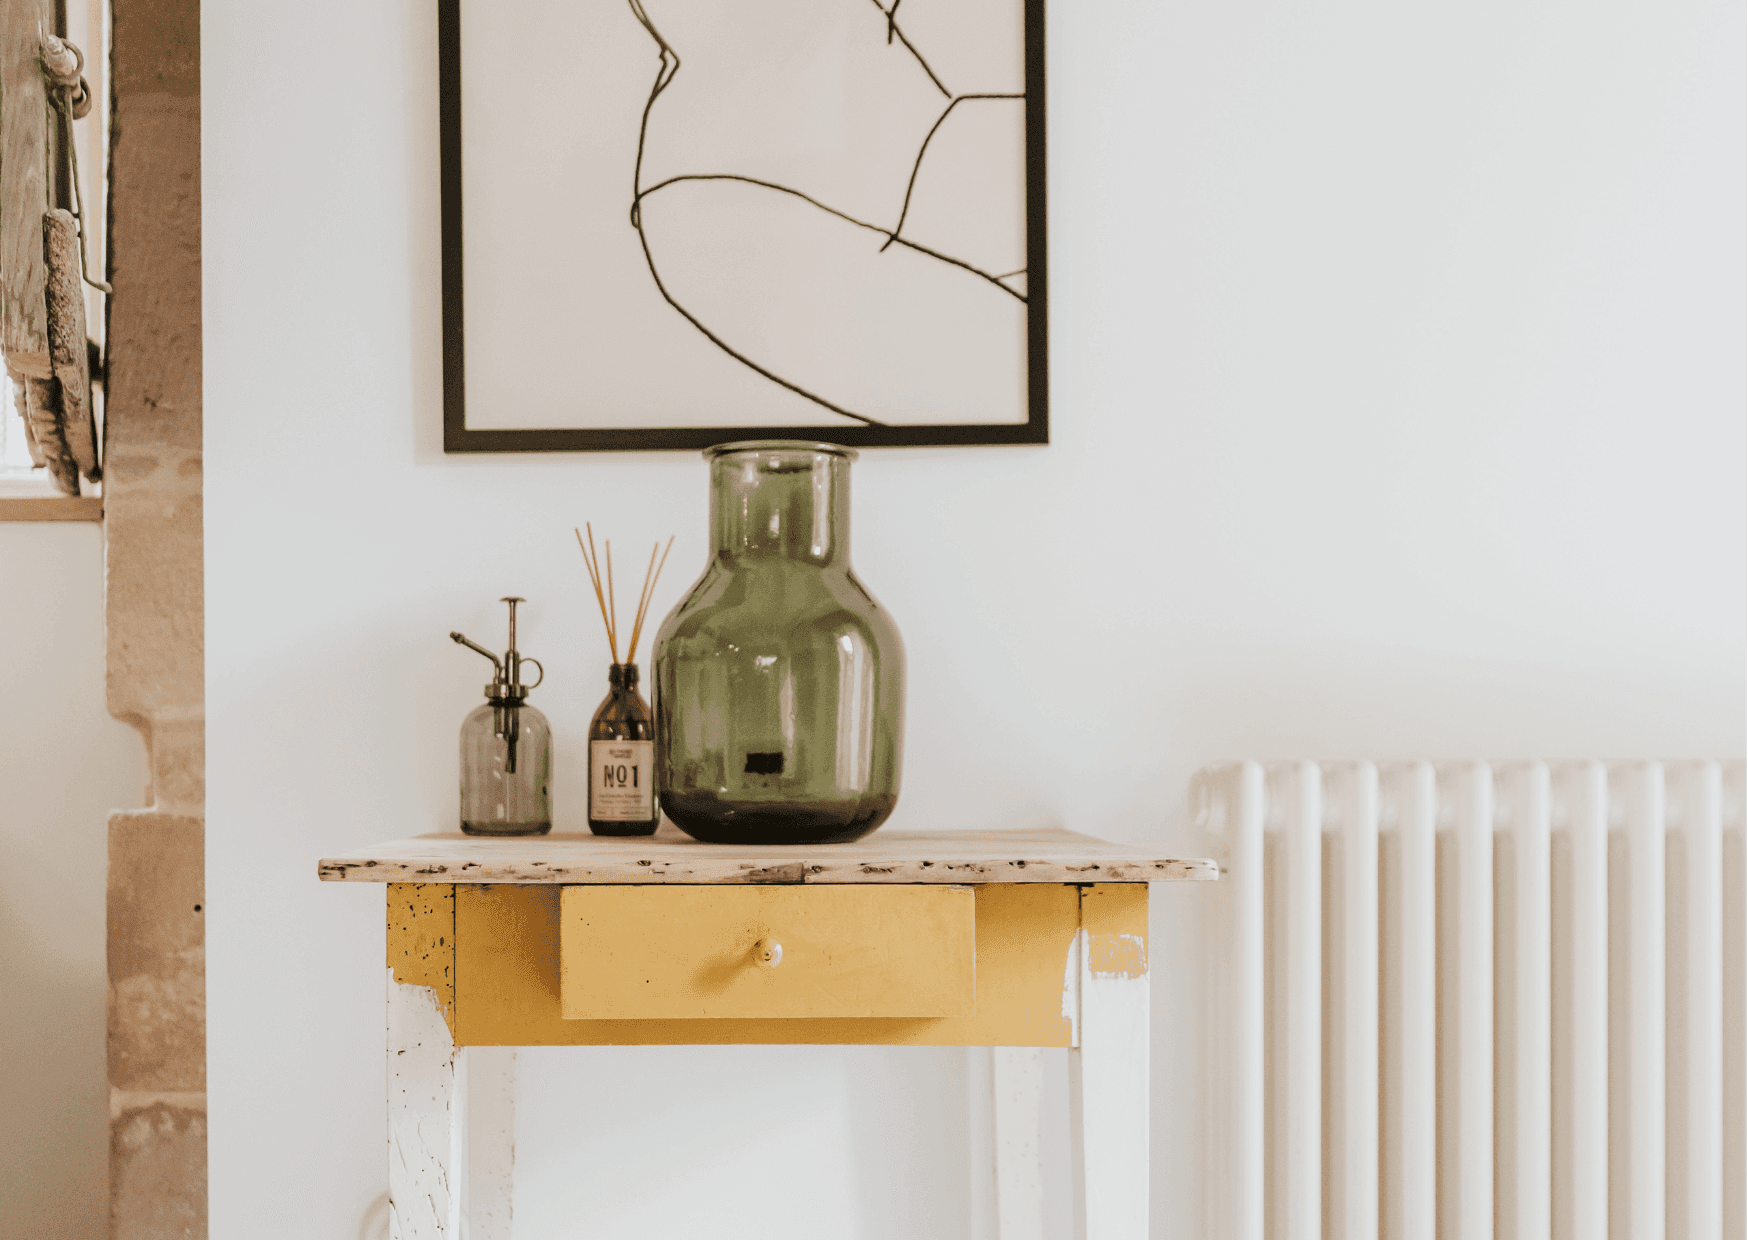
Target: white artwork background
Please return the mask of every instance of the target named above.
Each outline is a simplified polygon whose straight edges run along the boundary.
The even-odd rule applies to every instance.
[[[886,424],[1022,423],[1027,414],[1025,259],[1025,104],[1019,99],[960,99],[974,94],[1019,96],[1024,90],[1022,0],[903,0],[896,24],[925,61],[888,34],[888,17],[875,0],[646,0],[643,11],[681,63],[651,112],[643,166],[643,231],[667,293],[736,352],[835,405]],[[639,122],[660,66],[660,49],[627,0],[475,0],[461,5],[466,419],[468,429],[861,425],[773,382],[724,352],[660,295],[631,217]],[[903,217],[902,238],[980,269],[982,275],[886,240]],[[795,191],[874,228],[860,227],[770,185]],[[906,209],[906,188],[926,137],[929,144]]]

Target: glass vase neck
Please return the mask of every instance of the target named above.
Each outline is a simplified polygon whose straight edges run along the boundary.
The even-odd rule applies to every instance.
[[[849,467],[855,453],[832,445],[782,441],[724,445],[705,453],[711,461],[711,536],[715,557],[731,561],[771,558],[799,561],[821,567],[849,565]]]

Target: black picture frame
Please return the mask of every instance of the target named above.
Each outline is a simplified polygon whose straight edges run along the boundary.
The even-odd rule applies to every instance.
[[[1045,0],[1023,0],[1024,41],[1027,293],[1027,421],[1001,424],[773,426],[733,427],[468,429],[465,418],[463,291],[461,0],[437,0],[438,15],[443,393],[443,443],[445,453],[694,450],[740,439],[820,439],[853,447],[1048,444],[1048,279],[1046,214]]]

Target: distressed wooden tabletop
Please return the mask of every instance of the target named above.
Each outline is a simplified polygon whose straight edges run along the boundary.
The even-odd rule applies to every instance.
[[[1114,844],[1064,830],[902,832],[880,831],[854,843],[826,845],[717,845],[698,843],[666,823],[653,837],[615,838],[576,834],[494,839],[443,832],[394,841],[320,860],[319,875],[323,881],[518,884],[941,883],[945,884],[1209,881],[1219,877],[1214,860],[1170,857],[1144,846]]]

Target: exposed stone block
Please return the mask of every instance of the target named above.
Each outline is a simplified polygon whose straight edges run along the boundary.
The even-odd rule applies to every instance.
[[[107,691],[109,712],[141,729],[150,757],[153,811],[112,815],[108,839],[109,1074],[112,1091],[110,1236],[124,1240],[197,1240],[207,1232],[204,1091],[204,710],[199,30],[199,0],[112,0],[108,268],[105,480]]]
[[[108,326],[112,414],[123,405],[128,434],[118,443],[111,425],[111,447],[121,456],[162,447],[198,454],[202,441],[199,95],[158,75],[135,76],[124,69],[125,4],[114,8],[117,134],[111,169],[113,202],[128,206],[113,213],[110,237],[110,277],[115,289]],[[178,17],[198,28],[197,6],[157,2],[159,8],[189,10]]]
[[[127,469],[151,467],[150,477],[132,480],[106,473],[106,537],[107,694],[110,713],[146,730],[158,719],[199,715],[204,701],[203,580],[202,508],[198,476],[179,472],[189,455],[165,451],[152,458],[132,456]]]
[[[207,1235],[206,1116],[202,1108],[155,1102],[136,1107],[123,1107],[112,1122],[110,1160],[110,1235],[113,1240],[197,1240]]]
[[[162,813],[179,813],[198,816],[204,811],[204,717],[191,719],[155,720],[151,728],[150,755],[154,810]]]
[[[109,1079],[112,1088],[128,1092],[205,1090],[204,988],[204,824],[202,818],[148,812],[115,814],[110,818],[108,902],[109,1026]]]

